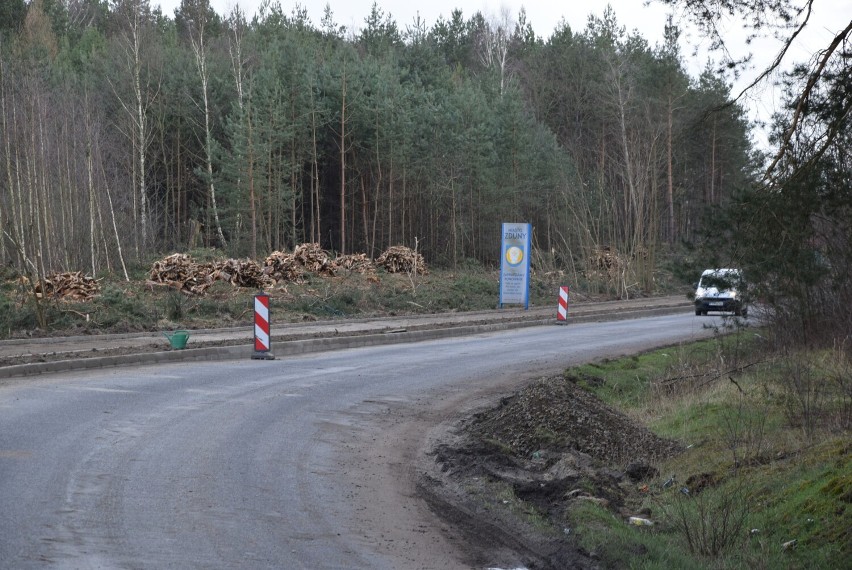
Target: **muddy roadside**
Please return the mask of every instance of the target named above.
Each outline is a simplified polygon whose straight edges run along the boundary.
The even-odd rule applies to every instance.
[[[607,568],[604,553],[586,551],[579,544],[571,522],[571,507],[582,501],[595,501],[626,521],[632,516],[646,517],[652,514],[641,508],[644,484],[660,476],[653,465],[683,450],[678,443],[660,438],[575,384],[577,379],[558,374],[537,379],[487,406],[434,429],[416,480],[417,493],[443,522],[464,537],[466,563],[473,567],[522,567],[531,569]]]
[[[659,479],[653,466],[662,458],[681,452],[680,444],[663,439],[603,403],[557,369],[525,373],[514,372],[501,377],[467,378],[464,385],[425,393],[412,400],[393,396],[364,403],[346,417],[329,422],[322,438],[335,443],[340,453],[341,493],[360,507],[348,531],[405,570],[433,570],[437,568],[570,569],[607,568],[606,553],[583,550],[571,521],[572,508],[588,500],[602,505],[619,517],[653,516],[641,510],[643,482]]]

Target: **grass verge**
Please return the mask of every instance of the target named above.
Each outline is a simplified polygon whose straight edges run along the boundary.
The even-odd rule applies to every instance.
[[[151,285],[147,280],[150,264],[141,264],[130,268],[130,279],[126,280],[117,275],[99,276],[100,294],[89,300],[74,301],[57,298],[42,299],[36,304],[31,292],[14,272],[0,269],[0,339],[35,336],[152,331],[171,328],[196,329],[252,325],[254,289],[234,287],[224,282],[216,282],[200,296],[190,295],[168,287]],[[494,309],[499,299],[499,271],[469,263],[461,270],[433,268],[426,274],[389,273],[380,268],[372,276],[342,269],[333,277],[308,272],[300,282],[282,282],[267,291],[277,323],[360,317],[371,317]],[[559,275],[538,273],[531,278],[531,306],[556,306]],[[199,261],[209,260],[211,254],[195,251],[192,255]],[[47,327],[39,327],[38,316],[43,313]]]
[[[615,568],[847,568],[852,555],[852,446],[848,408],[852,403],[850,354],[842,347],[817,351],[800,351],[793,355],[773,349],[760,332],[746,328],[707,341],[664,349],[633,357],[590,364],[568,370],[565,375],[662,436],[679,440],[687,451],[658,465],[660,476],[637,485],[636,498],[653,526],[628,525],[624,518],[594,504],[576,504],[568,515],[583,548],[596,554],[605,566]]]

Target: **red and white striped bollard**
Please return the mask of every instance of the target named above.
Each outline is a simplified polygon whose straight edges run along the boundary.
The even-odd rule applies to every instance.
[[[271,360],[275,358],[270,351],[270,329],[269,306],[269,295],[265,293],[258,293],[254,299],[254,310],[255,314],[254,323],[254,352],[251,359],[258,359]]]
[[[559,298],[557,314],[557,321],[561,323],[567,321],[567,313],[569,297],[569,286],[561,286],[559,289]]]

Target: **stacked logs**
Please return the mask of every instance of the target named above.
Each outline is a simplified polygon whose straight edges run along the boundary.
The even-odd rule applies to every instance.
[[[334,261],[338,268],[351,272],[355,272],[365,276],[368,281],[374,283],[379,283],[380,281],[376,273],[376,267],[372,260],[364,253],[358,254],[347,254],[339,256]]]
[[[302,279],[305,272],[303,267],[293,254],[283,252],[279,251],[275,251],[266,258],[264,262],[263,273],[278,282],[285,281],[298,283],[302,282]]]
[[[610,271],[619,266],[620,261],[618,252],[613,248],[609,246],[599,246],[594,249],[590,258],[590,266],[594,269],[602,271]]]
[[[188,294],[201,295],[215,282],[211,277],[212,269],[212,264],[200,265],[194,262],[189,255],[176,253],[153,263],[147,284],[158,286],[166,286]]]
[[[377,265],[384,268],[389,273],[398,273],[402,272],[409,273],[418,273],[422,275],[428,274],[428,270],[423,256],[411,249],[404,246],[392,246],[382,253],[376,261]]]
[[[258,263],[252,260],[247,259],[245,260],[230,259],[213,263],[213,269],[209,276],[214,280],[225,281],[236,287],[261,289],[271,288],[276,284],[276,280],[265,273]]]
[[[47,276],[41,282],[37,282],[34,289],[37,298],[49,298],[79,301],[87,301],[100,294],[100,286],[97,280],[92,277],[86,276],[79,272],[61,272]]]
[[[225,281],[236,287],[253,288],[268,288],[276,285],[276,280],[265,273],[255,261],[231,259],[209,263],[196,263],[188,255],[176,253],[154,263],[149,274],[148,284],[166,286],[192,295],[201,295],[217,281]]]
[[[175,253],[153,263],[147,280],[148,286],[164,286],[192,295],[202,295],[217,281],[225,281],[236,287],[259,289],[268,289],[281,282],[301,282],[307,272],[333,277],[341,269],[366,275],[371,281],[378,281],[375,271],[378,266],[390,273],[413,272],[426,275],[428,271],[422,255],[406,247],[400,246],[389,247],[374,263],[365,253],[342,255],[334,259],[316,243],[306,243],[296,247],[293,253],[275,251],[267,257],[262,265],[248,259],[242,260],[232,259],[206,263],[197,263],[187,254]],[[40,298],[59,298],[71,300],[89,300],[100,293],[99,281],[80,272],[53,273],[35,286],[35,294]]]
[[[336,273],[336,268],[326,251],[324,251],[318,243],[307,243],[296,246],[293,255],[307,271],[318,274],[328,276],[334,276]]]
[[[370,273],[374,272],[375,267],[371,259],[364,253],[358,254],[346,254],[337,257],[334,262],[339,268],[364,274]]]
[[[276,251],[269,255],[261,265],[249,259],[243,260],[230,259],[211,263],[195,263],[188,254],[175,253],[153,263],[147,284],[171,287],[188,294],[201,295],[216,281],[225,281],[236,287],[263,289],[268,289],[282,282],[301,282],[306,272],[332,277],[341,269],[358,272],[367,276],[370,281],[378,281],[375,270],[378,265],[390,273],[409,272],[428,273],[424,257],[407,247],[397,246],[389,248],[374,262],[364,254],[343,255],[334,259],[316,243],[305,243],[297,246],[292,253]]]
[[[264,273],[278,281],[301,282],[304,274],[308,272],[332,277],[336,275],[337,266],[326,251],[317,243],[305,243],[297,246],[292,254],[279,251],[275,251],[267,257],[264,263]]]

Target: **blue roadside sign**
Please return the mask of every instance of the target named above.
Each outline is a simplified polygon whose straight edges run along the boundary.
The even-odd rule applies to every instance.
[[[525,309],[529,309],[529,288],[531,237],[532,225],[527,223],[502,223],[502,235],[500,287],[500,297],[499,304],[501,308],[508,304],[522,304]]]

